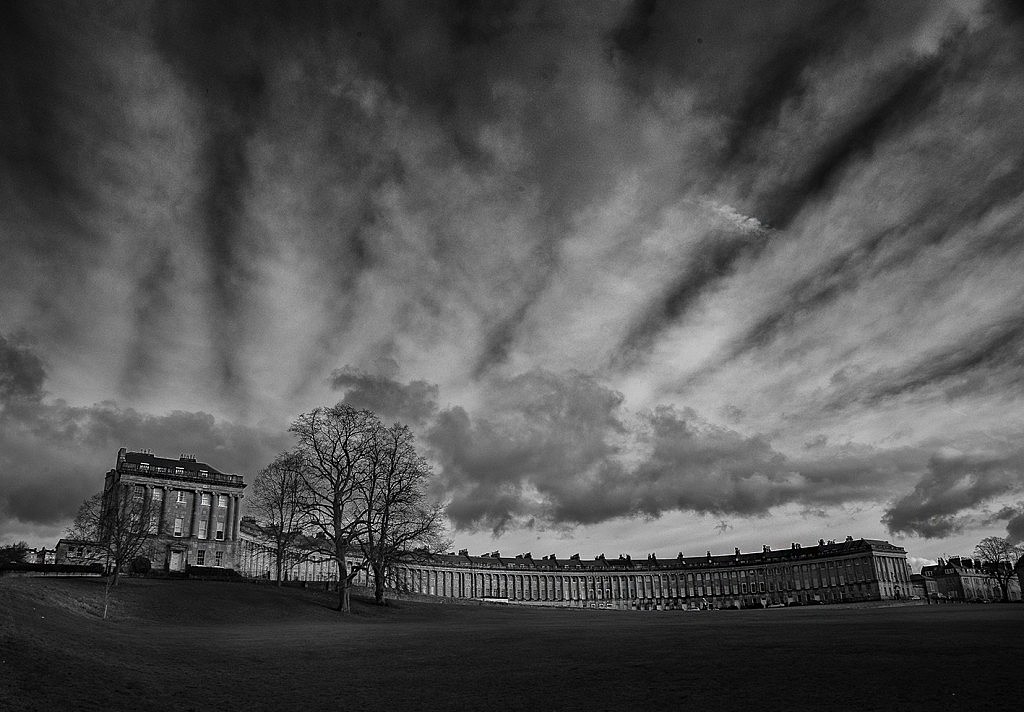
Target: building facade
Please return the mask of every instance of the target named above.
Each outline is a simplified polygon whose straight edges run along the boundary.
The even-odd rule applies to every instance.
[[[85,565],[96,563],[104,564],[106,560],[105,548],[100,542],[67,538],[62,538],[56,543],[54,563],[63,564]]]
[[[912,593],[922,599],[934,599],[938,592],[938,588],[934,579],[920,574],[912,574],[911,579]]]
[[[981,560],[964,557],[950,557],[947,562],[940,558],[936,565],[922,567],[921,575],[934,582],[936,591],[944,598],[951,600],[972,602],[983,601],[1002,601],[1002,590],[998,581],[985,570],[985,564]],[[1007,595],[1010,601],[1021,601],[1021,591],[1019,579],[1013,577],[1009,579]]]
[[[840,602],[907,599],[912,595],[906,551],[885,541],[848,538],[842,543],[820,541],[818,546],[803,547],[793,543],[790,549],[775,551],[766,546],[762,552],[721,556],[683,557],[663,561],[652,556],[636,562],[629,557],[585,559],[575,556],[563,560],[550,555],[537,560],[527,554],[508,559],[497,552],[487,556],[451,555],[425,555],[392,568],[388,589],[444,597],[551,606],[628,609],[744,608]]]
[[[176,459],[159,457],[147,452],[129,452],[122,447],[117,454],[116,466],[106,474],[104,485],[104,509],[125,488],[129,488],[132,496],[145,502],[149,520],[148,524],[151,537],[144,552],[151,560],[153,568],[174,571],[184,570],[190,565],[232,568],[236,562],[241,503],[245,484],[241,475],[224,473],[187,455]]]
[[[235,569],[243,576],[254,579],[277,580],[277,553],[272,534],[256,522],[255,517],[243,516],[240,524]],[[337,582],[338,578],[336,561],[311,541],[300,547],[294,547],[283,563],[281,578],[286,581],[322,582]],[[353,559],[352,563],[356,563],[358,559]]]

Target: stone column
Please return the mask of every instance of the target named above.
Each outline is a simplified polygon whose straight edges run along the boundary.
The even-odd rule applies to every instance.
[[[226,542],[234,539],[234,514],[236,505],[234,495],[228,495],[228,505],[226,509],[225,526],[224,538]]]
[[[189,533],[190,537],[198,537],[198,518],[200,502],[200,490],[195,489],[192,491],[193,495],[192,510],[191,523]]]
[[[142,522],[146,532],[151,534],[152,512],[152,497],[153,485],[149,484],[143,484],[143,493],[142,506],[140,512],[146,515],[144,523]]]
[[[161,535],[165,533],[167,526],[167,512],[170,493],[174,490],[168,486],[164,486],[161,504],[159,527],[158,531]]]
[[[219,494],[215,492],[210,492],[210,507],[208,515],[208,523],[207,540],[216,540],[216,525],[218,506],[218,498]]]
[[[241,516],[240,515],[241,503],[242,495],[235,495],[234,498],[235,499],[234,516],[232,530],[232,539],[237,541],[239,533]]]

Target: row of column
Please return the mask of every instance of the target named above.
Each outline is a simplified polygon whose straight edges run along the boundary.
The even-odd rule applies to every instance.
[[[272,580],[276,579],[276,550],[272,547],[255,541],[247,536],[239,538],[239,547],[236,554],[238,573],[251,578],[263,578]],[[334,559],[326,557],[295,561],[286,561],[283,573],[286,579],[306,581],[337,581],[337,569]]]
[[[224,541],[237,541],[240,522],[240,495],[213,491],[204,491],[199,489],[185,490],[166,485],[158,487],[163,490],[158,527],[158,532],[162,533],[166,530],[172,494],[177,491],[191,492],[192,505],[189,530],[181,535],[199,537],[199,520],[202,494],[210,494],[210,507],[207,519],[206,539],[214,540],[216,536],[217,513],[220,508],[219,503],[219,496],[228,496],[224,522]],[[152,502],[155,485],[145,484],[145,496],[148,502]]]
[[[761,570],[752,578],[744,570],[733,570],[687,574],[569,575],[482,573],[407,567],[396,571],[398,588],[431,595],[461,598],[498,598],[510,600],[556,601],[561,600],[622,600],[691,597],[759,595],[771,592],[810,591],[851,584],[850,576],[844,576],[845,561],[837,561],[823,570],[786,572],[782,578],[767,575]],[[870,583],[870,567],[865,559],[855,579]],[[907,569],[901,560],[892,559],[893,568]]]
[[[587,576],[557,576],[537,574],[486,574],[414,568],[399,569],[399,586],[415,592],[448,597],[467,598],[501,598],[511,600],[536,600],[543,601],[566,600],[625,599],[715,595],[719,593],[719,586],[686,584],[681,575]]]

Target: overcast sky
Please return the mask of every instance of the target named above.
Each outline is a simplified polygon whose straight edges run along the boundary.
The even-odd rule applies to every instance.
[[[412,425],[448,500],[454,547],[508,554],[702,554],[843,537],[889,538],[919,560],[969,551],[985,535],[1024,535],[1024,18],[1008,4],[978,2],[840,3],[535,2],[531,3],[0,3],[0,538],[53,546],[83,497],[99,489],[120,445],[176,457],[181,451],[248,478],[290,443],[286,427],[300,412],[344,399]]]

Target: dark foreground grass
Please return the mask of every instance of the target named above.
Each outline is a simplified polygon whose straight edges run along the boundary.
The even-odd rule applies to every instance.
[[[827,607],[707,613],[578,611],[404,603],[384,610],[357,602],[354,615],[342,617],[329,608],[334,598],[312,592],[231,583],[130,580],[118,588],[111,621],[96,617],[103,583],[97,580],[0,579],[0,710],[435,710],[867,710],[1020,709],[1024,648],[1024,605],[963,605],[856,608]]]

